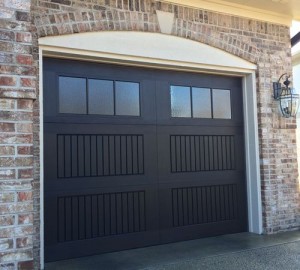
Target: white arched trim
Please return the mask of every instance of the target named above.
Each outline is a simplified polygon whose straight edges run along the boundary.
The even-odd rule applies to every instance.
[[[66,53],[90,59],[91,61],[93,57],[100,60],[103,59],[114,61],[120,61],[131,62],[135,64],[147,63],[154,65],[162,65],[179,68],[190,68],[208,70],[215,70],[227,72],[231,71],[240,73],[244,73],[256,69],[256,65],[221,50],[198,42],[172,36],[155,33],[133,32],[90,32],[88,33],[39,38],[39,44],[48,55],[52,56],[54,52],[58,56],[59,53],[65,54]]]
[[[259,158],[259,148],[257,114],[256,83],[255,72],[256,66],[249,62],[215,48],[193,41],[167,35],[151,33],[123,32],[96,32],[89,33],[69,35],[54,37],[39,38],[39,57],[40,83],[39,87],[40,115],[40,183],[41,243],[41,267],[43,270],[44,264],[44,183],[43,176],[44,172],[43,165],[43,57],[45,56],[78,60],[103,62],[137,66],[152,67],[163,69],[171,69],[238,76],[243,77],[243,84],[242,88],[243,94],[245,147],[246,167],[248,212],[248,228],[249,232],[262,234],[262,213]]]

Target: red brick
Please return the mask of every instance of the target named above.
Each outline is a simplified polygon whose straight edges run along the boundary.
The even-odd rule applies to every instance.
[[[16,58],[17,63],[18,63],[22,65],[32,65],[33,63],[33,57],[30,55],[17,55]]]
[[[26,192],[18,192],[18,201],[25,201],[32,200],[32,192],[30,191]]]
[[[31,247],[33,244],[32,237],[24,237],[22,238],[17,238],[16,241],[16,247],[19,248],[24,248]]]
[[[0,86],[15,86],[17,81],[16,77],[12,77],[2,76],[0,78]]]
[[[34,264],[33,260],[29,260],[31,261],[23,261],[18,263],[18,270],[33,270],[34,268]]]
[[[33,224],[33,216],[30,212],[30,214],[19,214],[18,217],[18,224],[21,225],[29,224]]]
[[[33,147],[31,146],[19,146],[18,145],[17,150],[18,155],[32,155],[33,153]]]
[[[32,111],[33,107],[33,103],[32,100],[26,99],[19,99],[17,102],[17,106],[19,110],[25,110]]]
[[[21,78],[21,86],[24,87],[29,87],[33,88],[36,87],[36,81],[35,79],[27,78]]]
[[[32,41],[32,37],[31,33],[28,33],[18,32],[16,36],[16,41],[18,42],[27,43],[31,43]]]
[[[17,101],[17,105],[18,109],[25,110],[30,110],[30,112],[33,108],[33,102],[32,100],[20,99]]]
[[[15,124],[13,123],[0,123],[0,132],[14,132],[15,130]]]
[[[21,179],[28,179],[33,178],[33,169],[19,169],[18,172],[18,178]]]

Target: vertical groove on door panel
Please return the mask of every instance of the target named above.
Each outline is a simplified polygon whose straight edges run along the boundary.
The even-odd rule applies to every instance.
[[[144,140],[143,135],[57,135],[57,174],[58,178],[94,177],[126,175],[137,175],[144,174]]]
[[[198,187],[188,187],[172,189],[172,213],[173,227],[187,226],[189,225],[207,223],[234,220],[238,219],[237,211],[238,207],[237,194],[237,184],[229,184],[227,185],[204,186]]]
[[[113,235],[117,235],[136,232],[141,232],[146,230],[146,210],[145,191],[133,191],[131,192],[108,193],[102,194],[84,195],[59,197],[57,200],[57,222],[58,242],[63,242],[80,240]]]
[[[234,136],[230,135],[222,136],[224,135],[170,135],[170,168],[172,173],[181,172],[179,173],[187,172],[210,171],[214,171],[235,170],[235,149]]]

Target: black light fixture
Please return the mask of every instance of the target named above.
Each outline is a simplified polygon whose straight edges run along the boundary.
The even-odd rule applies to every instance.
[[[286,118],[295,117],[297,113],[299,105],[299,94],[295,94],[295,89],[289,87],[289,86],[291,82],[289,81],[290,75],[285,74],[281,75],[278,81],[279,82],[273,82],[274,99],[278,100],[279,102],[279,106],[282,116]],[[282,86],[281,79],[285,76],[286,76],[286,78]]]

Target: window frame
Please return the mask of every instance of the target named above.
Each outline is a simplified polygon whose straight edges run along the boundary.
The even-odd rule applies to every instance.
[[[232,95],[232,90],[227,88],[216,88],[200,86],[191,86],[176,84],[170,84],[169,87],[169,96],[170,104],[169,102],[170,110],[170,115],[171,119],[184,119],[203,120],[233,120]],[[172,113],[172,104],[171,91],[171,87],[184,87],[189,88],[189,92],[190,112],[191,117],[181,116],[173,116]],[[196,106],[193,106],[193,88],[204,89],[208,89],[210,93],[210,99],[211,117],[194,117],[194,110],[192,109]],[[226,118],[214,117],[214,109],[213,94],[213,90],[228,91],[229,91],[229,98],[230,104],[229,102],[230,112],[230,118]]]
[[[56,84],[57,82],[56,91],[57,106],[56,111],[57,115],[65,116],[69,117],[73,116],[81,116],[86,117],[88,116],[93,117],[114,118],[119,117],[124,118],[128,117],[133,118],[141,118],[142,108],[141,109],[142,104],[141,99],[141,83],[138,81],[126,80],[106,78],[102,78],[91,76],[93,77],[81,76],[77,74],[63,73],[58,73],[60,74],[56,74]],[[86,87],[85,91],[86,97],[86,112],[85,114],[79,113],[70,113],[60,112],[60,99],[59,95],[60,85],[59,81],[60,77],[76,78],[85,79],[85,83]],[[113,114],[90,114],[89,111],[89,80],[109,81],[113,82]],[[138,102],[139,110],[138,115],[122,115],[116,114],[116,82],[118,82],[133,83],[138,85]]]

